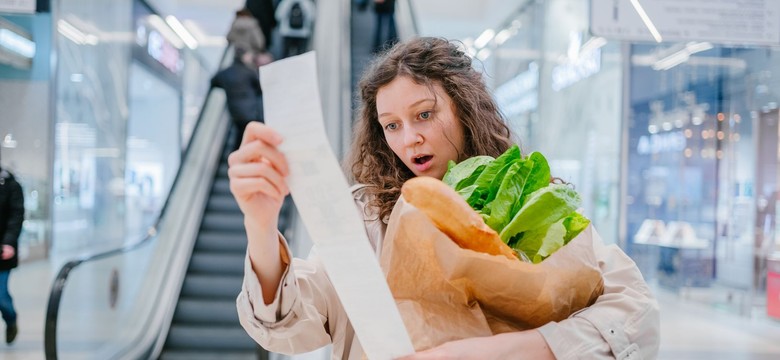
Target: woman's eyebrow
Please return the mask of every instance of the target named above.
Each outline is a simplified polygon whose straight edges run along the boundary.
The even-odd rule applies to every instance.
[[[408,106],[410,108],[416,107],[417,106],[422,103],[427,102],[434,102],[435,104],[435,99],[431,98],[424,98],[415,102]],[[379,118],[383,118],[381,117],[392,115],[392,113],[383,113],[379,115]]]

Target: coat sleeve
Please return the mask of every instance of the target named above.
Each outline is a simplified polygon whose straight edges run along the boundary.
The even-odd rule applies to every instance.
[[[6,231],[2,240],[2,245],[10,245],[16,249],[18,246],[18,239],[21,232],[24,219],[24,202],[22,189],[18,182],[12,180],[11,184],[12,184],[9,196],[8,211],[8,218],[6,226]]]
[[[264,348],[270,351],[289,355],[312,351],[331,343],[331,336],[328,329],[328,313],[334,311],[333,306],[341,306],[335,300],[335,293],[319,261],[313,260],[294,259],[282,236],[280,235],[283,261],[288,264],[278,288],[273,302],[269,304],[263,303],[262,289],[258,279],[252,268],[248,254],[245,259],[245,273],[242,289],[237,299],[237,306],[240,322],[249,335]]]
[[[653,359],[657,358],[660,341],[660,321],[659,308],[634,261],[615,245],[605,246],[594,229],[593,234],[594,249],[604,279],[604,292],[593,305],[576,313],[567,319],[559,322],[551,322],[538,329],[558,359]]]

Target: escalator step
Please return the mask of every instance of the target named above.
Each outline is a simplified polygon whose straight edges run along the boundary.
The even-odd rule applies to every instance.
[[[242,276],[244,272],[244,265],[245,255],[243,251],[234,254],[201,252],[194,252],[189,264],[188,274],[202,274],[225,275],[235,275]]]
[[[174,323],[183,325],[187,324],[194,325],[200,324],[202,325],[217,326],[221,325],[230,326],[239,326],[239,322],[237,312],[235,299],[213,300],[205,300],[197,298],[180,298],[176,307],[173,320]]]
[[[228,194],[212,194],[209,198],[206,211],[207,211],[238,213],[240,217],[240,209],[235,199],[232,195]]]
[[[246,252],[247,242],[247,238],[245,233],[232,232],[226,233],[215,231],[208,231],[202,230],[199,235],[193,251],[203,251],[212,253],[219,252],[232,253],[232,252],[244,254]]]
[[[255,351],[258,345],[249,336],[241,326],[219,326],[209,325],[203,326],[181,325],[173,324],[170,329],[165,347],[170,350],[178,349],[211,351],[236,350]],[[221,356],[216,359],[222,359]]]
[[[173,350],[165,350],[161,355],[160,360],[212,360],[216,359],[225,360],[258,360],[258,354],[256,350],[248,350],[239,352],[235,351],[228,352],[224,351],[215,352],[205,351],[195,351]]]
[[[203,218],[201,225],[201,230],[213,230],[225,232],[236,232],[243,233],[245,232],[244,225],[244,218],[241,214],[221,213],[206,213]]]
[[[212,188],[212,193],[215,194],[231,194],[230,191],[229,179],[227,178],[216,178],[214,181]]]
[[[216,176],[219,178],[228,178],[228,171],[229,165],[225,162],[222,163],[221,162],[217,170]]]
[[[180,296],[185,297],[199,297],[205,299],[231,299],[235,300],[241,290],[243,280],[243,276],[210,275],[188,274],[183,283]]]

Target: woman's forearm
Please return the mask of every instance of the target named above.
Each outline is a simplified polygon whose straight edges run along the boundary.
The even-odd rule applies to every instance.
[[[263,296],[263,300],[266,305],[271,303],[274,299],[286,265],[281,261],[279,237],[276,226],[265,226],[249,221],[245,221],[245,225],[248,241],[248,251],[252,268],[256,275],[261,285]]]
[[[548,359],[552,360],[556,359],[545,340],[539,331],[535,330],[525,330],[527,331],[505,333],[493,336],[493,340],[495,343],[495,349],[500,349],[500,356],[495,358],[508,359],[537,359],[544,360]]]

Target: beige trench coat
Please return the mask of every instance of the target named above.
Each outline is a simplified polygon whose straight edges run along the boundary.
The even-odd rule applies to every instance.
[[[241,324],[250,336],[268,351],[286,354],[304,353],[332,344],[332,359],[363,359],[363,352],[345,313],[314,249],[307,260],[293,258],[285,241],[280,235],[283,261],[289,265],[284,273],[273,302],[267,306],[263,303],[261,286],[252,269],[248,255],[245,259],[245,275],[241,292],[237,298],[237,308]],[[616,246],[596,243],[594,247],[604,279],[604,292],[593,305],[574,314],[566,320],[548,323],[539,329],[557,359],[655,359],[658,355],[660,318],[658,306],[634,262]],[[366,232],[378,257],[387,224],[376,219],[375,214],[365,214]],[[353,187],[353,194],[361,215],[368,199],[360,187]]]

